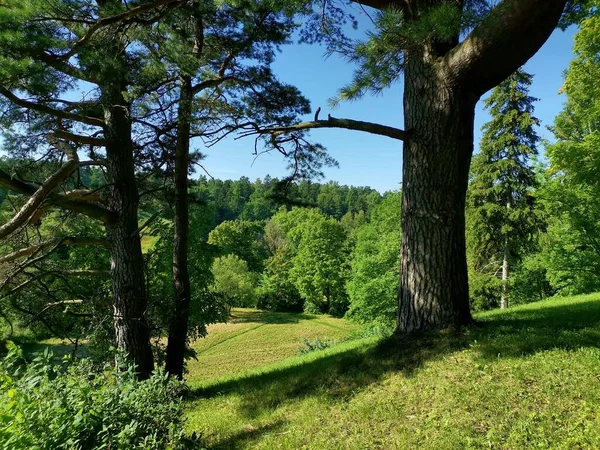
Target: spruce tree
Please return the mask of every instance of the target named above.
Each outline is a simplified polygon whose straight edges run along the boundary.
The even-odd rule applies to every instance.
[[[484,103],[492,118],[484,127],[479,153],[473,159],[468,200],[469,247],[475,272],[486,272],[502,278],[500,308],[508,307],[509,275],[512,266],[536,227],[532,193],[536,183],[535,171],[531,163],[532,157],[537,155],[536,146],[539,140],[535,127],[539,125],[539,120],[533,116],[535,99],[528,94],[533,76],[519,69],[494,89]]]

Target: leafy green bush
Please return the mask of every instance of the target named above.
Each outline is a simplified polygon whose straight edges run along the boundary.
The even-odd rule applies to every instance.
[[[28,364],[24,363],[20,349],[9,342],[9,353],[0,364],[0,450],[38,449],[42,450],[73,449],[81,450],[110,449],[181,449],[191,442],[185,438],[182,431],[181,404],[178,394],[182,385],[162,372],[155,372],[151,378],[140,383],[136,379],[133,366],[124,366],[119,369],[105,367],[104,371],[96,371],[88,359],[65,365],[54,364],[52,352],[47,351]]]
[[[311,352],[325,349],[337,344],[339,342],[333,338],[333,340],[326,337],[322,339],[318,337],[312,340],[305,338],[302,339],[302,345],[298,347],[298,354],[306,354]]]
[[[475,311],[485,311],[499,307],[502,290],[502,281],[494,275],[484,274],[474,271],[469,271],[469,293],[471,308]]]
[[[235,255],[231,254],[215,259],[212,266],[212,272],[214,280],[211,290],[215,293],[220,294],[226,301],[229,306],[242,307],[254,307],[256,304],[256,291],[257,277],[255,273],[249,271],[247,263]]]

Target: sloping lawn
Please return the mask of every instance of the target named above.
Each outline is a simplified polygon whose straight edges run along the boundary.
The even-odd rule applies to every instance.
[[[527,448],[600,449],[600,294],[588,296],[554,299],[511,309],[506,312],[495,311],[477,316],[482,325],[457,332],[450,331],[407,339],[368,339],[348,341],[326,350],[294,357],[242,373],[244,369],[273,361],[295,353],[288,325],[299,338],[303,332],[293,327],[312,327],[326,319],[302,317],[295,323],[262,323],[259,312],[251,321],[222,326],[228,337],[221,338],[216,330],[202,343],[208,354],[222,346],[221,365],[235,351],[234,375],[224,367],[212,368],[213,361],[206,359],[190,372],[192,376],[201,370],[202,376],[190,377],[192,389],[187,402],[187,428],[204,436],[208,448],[287,449],[522,449]],[[230,375],[208,380],[209,373]],[[237,327],[241,335],[226,327]],[[269,330],[270,325],[286,325]],[[334,337],[333,328],[326,336]],[[241,364],[238,358],[250,360]]]
[[[319,316],[307,314],[296,314],[269,312],[251,309],[234,308],[229,323],[209,325],[207,337],[196,341],[191,345],[197,356],[187,362],[189,372],[186,376],[186,381],[193,386],[200,382],[218,377],[240,374],[249,369],[260,367],[283,360],[297,354],[303,339],[341,341],[360,331],[360,327],[347,321],[327,316]]]

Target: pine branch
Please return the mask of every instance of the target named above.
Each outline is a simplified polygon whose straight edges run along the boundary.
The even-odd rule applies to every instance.
[[[242,136],[271,134],[275,138],[281,135],[306,130],[320,128],[339,128],[365,132],[373,134],[385,136],[394,139],[404,141],[408,140],[408,132],[400,129],[375,123],[360,121],[349,119],[328,116],[328,119],[300,123],[293,125],[281,127],[257,128],[242,134]]]
[[[76,150],[69,146],[56,145],[66,154],[68,159],[66,163],[44,181],[37,189],[21,209],[16,213],[12,219],[0,227],[0,239],[4,238],[26,223],[42,204],[48,195],[53,191],[61,184],[77,169],[79,161]]]
[[[56,130],[52,133],[58,138],[68,140],[74,142],[78,144],[86,145],[90,145],[98,147],[106,146],[107,141],[106,139],[89,136],[80,135],[76,134],[63,130]]]
[[[101,206],[91,203],[73,200],[63,195],[54,193],[49,193],[45,199],[46,203],[72,211],[81,213],[104,223],[109,223],[116,219],[115,213]],[[0,170],[0,186],[12,191],[24,194],[31,195],[35,194],[39,186],[33,185],[14,178],[5,171]]]
[[[15,251],[0,258],[0,264],[14,261],[15,260],[26,256],[30,256],[39,251],[48,247],[68,245],[69,246],[107,246],[106,239],[92,238],[64,237],[48,240],[32,246]]]
[[[80,115],[57,109],[35,102],[33,102],[19,98],[8,89],[4,87],[0,86],[0,93],[14,104],[17,106],[33,110],[42,113],[48,114],[60,119],[77,121],[78,122],[94,126],[103,127],[105,124],[104,120],[88,116]]]
[[[101,19],[94,23],[78,41],[73,46],[66,54],[61,55],[62,59],[67,60],[76,54],[79,48],[89,42],[97,31],[104,27],[123,22],[133,19],[142,14],[162,6],[170,6],[175,7],[183,4],[187,2],[187,0],[157,0],[151,3],[141,5],[127,10],[119,14]]]

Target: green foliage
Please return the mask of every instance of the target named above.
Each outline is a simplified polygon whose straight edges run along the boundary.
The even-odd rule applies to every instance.
[[[137,382],[134,367],[123,366],[118,371],[107,366],[99,373],[86,359],[63,367],[52,363],[52,354],[48,351],[34,359],[30,364],[25,364],[18,349],[13,348],[0,364],[0,450],[57,449],[89,450],[98,449],[177,449],[190,448],[185,443],[192,444],[182,432],[181,402],[178,398],[182,385],[162,372],[155,372],[149,380]]]
[[[298,348],[298,354],[305,354],[316,351],[323,350],[338,344],[338,340],[333,340],[326,337],[322,338],[317,337],[311,340],[307,338],[302,339],[301,344]]]
[[[471,306],[472,309],[476,311],[483,311],[497,308],[501,305],[499,301],[502,293],[502,282],[497,276],[475,271],[469,271],[469,291]]]
[[[597,80],[600,75],[600,45],[598,39],[600,28],[600,16],[596,8],[595,13],[582,22],[575,38],[575,56],[567,72],[563,90],[568,97],[563,110],[557,117],[553,129],[557,142],[547,146],[546,151],[550,164],[547,174],[548,178],[541,195],[544,200],[548,216],[548,227],[545,246],[541,256],[547,269],[547,275],[552,287],[562,294],[591,292],[600,288],[599,267],[598,262],[600,254],[600,215],[600,185],[598,174],[600,167],[600,90]]]
[[[220,257],[214,260],[211,271],[214,279],[211,290],[224,298],[229,307],[252,307],[256,305],[256,275],[249,271],[247,262],[232,254]]]
[[[401,234],[400,223],[401,193],[397,192],[386,196],[383,201],[372,210],[370,222],[358,228],[355,235],[356,243],[351,254],[351,271],[347,287],[350,303],[347,317],[363,324],[378,322],[389,325],[394,324],[397,310],[397,300],[400,264],[400,250]]]
[[[559,175],[556,179],[548,181],[541,192],[548,211],[548,227],[544,239],[545,243],[540,257],[547,272],[547,278],[554,289],[564,295],[594,292],[600,288],[600,268],[599,257],[600,227],[599,220],[600,202],[597,189],[587,184],[574,182],[565,177]]]
[[[257,293],[258,298],[257,303],[258,308],[274,311],[303,311],[304,301],[297,289],[289,277],[289,272],[292,267],[291,258],[286,250],[280,249],[266,261],[265,269],[261,276]]]
[[[514,269],[511,282],[511,299],[513,304],[522,304],[543,299],[555,295],[556,291],[552,286],[548,278],[548,266],[543,253],[541,250],[546,243],[540,243],[537,251],[524,257]],[[540,240],[547,241],[548,234],[541,234]]]
[[[266,263],[266,270],[262,280],[260,292],[263,299],[260,304],[275,304],[277,309],[296,305],[298,296],[303,300],[305,312],[343,315],[347,307],[347,299],[344,288],[346,276],[346,234],[341,224],[335,220],[327,217],[315,209],[293,208],[290,212],[282,209],[267,223],[265,230],[265,240],[271,254]],[[276,293],[283,295],[284,301],[277,301]]]
[[[532,81],[532,76],[519,69],[494,89],[483,105],[490,110],[492,120],[483,126],[483,135],[479,153],[474,156],[471,168],[471,179],[468,195],[467,221],[468,253],[471,269],[471,292],[472,304],[479,308],[495,307],[494,295],[498,300],[502,291],[492,279],[499,276],[504,260],[511,269],[515,262],[529,250],[540,227],[540,219],[534,207],[533,189],[538,185],[531,159],[537,155],[537,145],[539,138],[534,127],[540,123],[533,115],[533,102],[537,100],[527,94]],[[491,284],[486,287],[486,279]]]
[[[347,253],[345,247],[346,236],[343,228],[336,220],[326,217],[314,209],[302,209],[296,208],[289,212],[281,212],[274,216],[273,221],[280,222],[281,227],[293,250],[289,278],[305,301],[304,308],[305,312],[316,313],[328,313],[339,316],[343,315],[347,308],[347,299],[345,291],[346,267]]]
[[[263,267],[263,262],[268,256],[266,248],[263,241],[264,227],[264,223],[257,221],[237,220],[223,222],[209,233],[208,243],[217,246],[222,255],[235,255],[246,262],[250,271],[257,272],[261,272]]]

